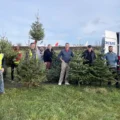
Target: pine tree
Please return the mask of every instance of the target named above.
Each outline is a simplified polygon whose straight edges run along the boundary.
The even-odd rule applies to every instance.
[[[83,83],[89,81],[90,81],[91,74],[90,74],[88,65],[83,65],[83,61],[84,61],[82,57],[82,55],[80,51],[75,51],[76,54],[74,56],[70,63],[69,80],[70,78],[71,81],[75,81],[76,82],[77,80],[78,83],[83,82]]]
[[[20,82],[25,83],[28,87],[32,86],[36,86],[40,84],[40,82],[45,80],[46,76],[46,74],[45,70],[46,72],[45,65],[44,66],[43,62],[39,61],[36,61],[35,59],[27,59],[29,60],[25,60],[21,61],[21,62],[18,67],[17,70],[18,74],[17,77]]]
[[[2,38],[4,37],[0,38],[0,52],[4,53],[6,64],[7,66],[11,66],[11,62],[16,55],[16,53],[13,49],[11,42],[9,42],[7,38]]]
[[[98,82],[99,80],[100,84],[100,86],[102,82],[106,82],[115,80],[114,77],[114,76],[111,71],[110,71],[108,66],[105,64],[105,60],[101,58],[103,58],[103,55],[102,54],[98,54],[97,57],[97,58],[94,63],[93,66],[89,67],[89,71],[91,72],[94,77],[93,76],[93,81]]]
[[[97,82],[99,82],[101,86],[101,83],[109,80],[114,80],[114,77],[108,67],[109,66],[106,66],[105,62],[102,58],[102,55],[100,54],[97,55],[97,59],[94,61],[93,65],[89,66],[91,65],[85,64],[85,65],[83,64],[84,60],[81,56],[82,56],[81,52],[76,52],[75,56],[74,57],[70,63],[70,68],[69,79],[71,79],[73,81],[77,81],[78,83],[82,83],[89,84],[93,82],[99,83]]]
[[[52,65],[51,69],[47,71],[47,80],[50,82],[58,82],[60,76],[61,68],[61,64],[60,59],[59,61],[56,54],[54,54],[52,61]]]
[[[37,14],[36,20],[33,24],[32,22],[31,29],[29,32],[29,33],[31,37],[31,39],[35,40],[36,45],[37,43],[37,41],[41,41],[41,43],[44,37],[44,30],[41,23],[39,22],[39,18]]]

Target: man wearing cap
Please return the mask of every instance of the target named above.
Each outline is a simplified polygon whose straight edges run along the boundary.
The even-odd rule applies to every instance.
[[[95,51],[94,53],[93,49],[91,45],[88,45],[87,50],[84,51],[82,56],[86,61],[82,64],[87,64],[92,65],[94,61],[96,58]]]

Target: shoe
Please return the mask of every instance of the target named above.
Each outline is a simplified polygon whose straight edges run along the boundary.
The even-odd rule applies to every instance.
[[[59,83],[57,84],[60,86],[63,84]]]
[[[69,83],[65,83],[65,85],[71,85]]]

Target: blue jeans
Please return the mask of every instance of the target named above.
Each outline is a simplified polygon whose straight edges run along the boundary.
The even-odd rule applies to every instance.
[[[4,93],[4,84],[3,75],[2,71],[0,71],[0,93]]]

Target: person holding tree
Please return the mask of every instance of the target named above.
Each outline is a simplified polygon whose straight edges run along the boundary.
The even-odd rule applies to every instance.
[[[47,48],[44,52],[43,58],[44,60],[45,66],[46,64],[46,69],[50,69],[51,67],[53,54],[54,52],[50,43]]]
[[[113,46],[110,46],[108,47],[109,51],[105,56],[105,58],[107,62],[107,64],[114,75],[117,71],[117,65],[118,59],[117,54],[113,52]],[[111,83],[109,80],[108,85],[111,85]],[[116,86],[118,86],[118,82],[116,82]],[[116,79],[117,81],[117,78]]]
[[[61,85],[63,81],[65,75],[65,85],[70,85],[68,81],[69,66],[69,61],[70,63],[71,57],[75,56],[74,55],[73,53],[70,49],[70,47],[69,43],[66,43],[65,45],[65,49],[61,50],[61,51],[58,56],[58,57],[61,61],[61,71],[59,80],[58,85]]]
[[[0,94],[4,94],[4,85],[3,74],[5,65],[4,54],[0,52]]]
[[[85,64],[87,64],[92,65],[94,61],[96,58],[95,51],[94,53],[93,49],[91,45],[88,45],[87,50],[84,51],[82,57],[86,60],[82,63]]]

